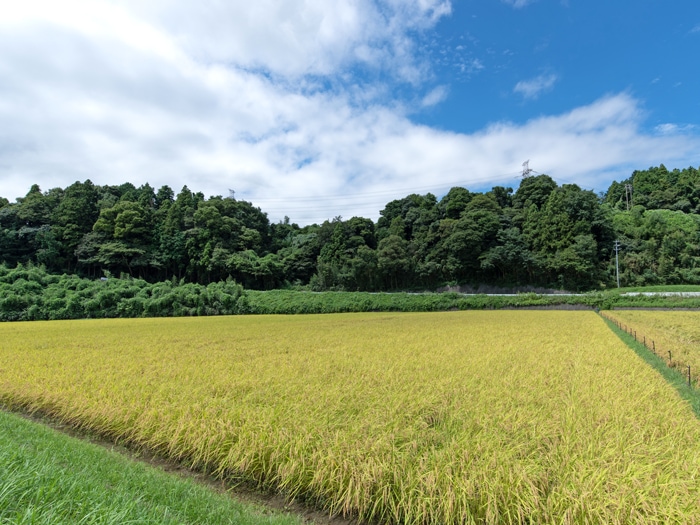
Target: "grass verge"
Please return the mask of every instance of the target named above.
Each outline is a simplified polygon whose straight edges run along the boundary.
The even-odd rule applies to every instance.
[[[465,295],[453,292],[441,293],[420,293],[311,292],[288,290],[256,291],[248,290],[240,302],[241,313],[258,314],[305,314],[361,312],[421,312],[459,310],[479,310],[525,308],[539,308],[568,309],[572,307],[596,308],[604,310],[619,308],[678,308],[691,309],[700,308],[700,297],[676,296],[623,296],[617,289],[578,295],[539,295],[532,292],[505,296],[475,295]],[[682,291],[659,287],[660,289],[647,291]]]
[[[617,291],[618,293],[639,292],[681,292],[679,293],[688,292],[700,292],[700,285],[694,285],[682,284],[680,285],[657,285],[649,286],[629,287],[625,287],[617,289],[611,289],[611,291]]]
[[[299,525],[301,520],[291,515],[271,514],[250,505],[236,502],[226,495],[217,493],[189,480],[170,475],[155,468],[130,460],[96,445],[59,433],[42,425],[28,421],[16,415],[0,411],[0,524],[45,524],[49,525],[128,524],[186,524]]]
[[[650,350],[642,343],[638,341],[631,335],[621,329],[612,321],[604,316],[601,316],[613,332],[628,346],[647,363],[661,375],[668,383],[676,389],[682,399],[686,400],[690,404],[695,415],[700,419],[700,391],[688,385],[686,376],[677,369],[669,367],[664,359]]]

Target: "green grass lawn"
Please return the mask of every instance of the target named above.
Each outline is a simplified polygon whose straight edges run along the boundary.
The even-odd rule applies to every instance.
[[[196,483],[129,459],[96,445],[67,436],[49,428],[14,415],[0,411],[0,524],[24,524],[69,525],[185,524],[300,525],[301,519],[293,516],[267,513],[253,506],[236,502],[226,495],[218,493]]]

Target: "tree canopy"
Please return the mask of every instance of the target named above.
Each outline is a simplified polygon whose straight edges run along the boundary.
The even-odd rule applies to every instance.
[[[10,268],[20,264],[43,265],[49,272],[95,278],[123,274],[151,282],[174,280],[205,285],[230,279],[250,289],[270,289],[294,286],[322,290],[375,291],[405,289],[435,289],[445,285],[488,284],[503,287],[534,286],[581,290],[611,286],[615,283],[613,241],[621,240],[620,265],[623,284],[700,283],[700,172],[694,168],[668,170],[662,165],[633,173],[627,180],[613,182],[606,193],[597,195],[574,184],[559,184],[547,175],[524,177],[517,189],[498,187],[480,194],[455,186],[443,196],[413,194],[387,203],[376,222],[364,217],[340,218],[302,227],[287,220],[272,224],[263,210],[232,196],[206,198],[184,186],[177,195],[168,185],[156,190],[147,184],[137,188],[132,184],[97,186],[89,180],[43,191],[37,184],[14,203],[0,196],[0,263]]]

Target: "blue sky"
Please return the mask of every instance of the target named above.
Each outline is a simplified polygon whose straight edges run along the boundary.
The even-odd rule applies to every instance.
[[[690,1],[666,3],[656,0],[606,2],[597,0],[568,2],[541,0],[529,2],[518,8],[504,1],[453,2],[451,16],[442,18],[426,45],[431,61],[436,62],[436,80],[450,87],[446,101],[420,119],[424,123],[466,133],[475,132],[492,122],[503,120],[523,122],[539,115],[559,114],[590,103],[605,95],[625,93],[638,99],[641,108],[647,112],[643,126],[649,131],[667,124],[682,126],[697,125],[700,112],[699,80],[700,60],[700,4]],[[474,61],[478,61],[478,68],[472,67],[470,74],[462,74]]]
[[[668,167],[700,166],[700,4],[694,1],[502,0],[233,0],[61,0],[0,1],[0,196],[12,199],[23,196],[34,182],[44,190],[89,179],[98,184],[168,184],[177,192],[185,185],[208,196],[234,194],[263,208],[274,222],[286,216],[301,224],[357,215],[376,219],[385,203],[413,192],[443,195],[454,184],[479,192],[496,185],[517,187],[522,162],[562,183],[574,182],[585,188],[603,192],[613,180],[626,178],[632,171],[663,163]]]

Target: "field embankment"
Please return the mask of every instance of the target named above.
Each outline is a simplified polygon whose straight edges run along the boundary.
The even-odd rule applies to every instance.
[[[670,366],[685,374],[689,372],[692,385],[697,385],[700,381],[700,312],[694,311],[653,311],[622,310],[604,313],[605,317],[617,323],[622,327],[635,335],[636,339],[663,359]]]
[[[261,509],[235,502],[225,494],[216,493],[194,483],[127,459],[116,453],[54,431],[46,427],[0,411],[0,524],[63,525],[114,525],[137,524],[184,525],[228,525],[232,523],[243,525],[299,525],[301,520],[288,515],[263,513]]]
[[[38,411],[120,441],[149,448],[222,477],[247,480],[332,512],[384,523],[696,523],[700,518],[700,424],[675,391],[623,344],[594,313],[523,311],[311,316],[249,316],[208,318],[10,323],[0,324],[0,398],[6,406]]]
[[[697,293],[698,286],[692,292],[672,291],[665,293],[661,291],[628,294],[624,291],[614,290],[591,292],[583,294],[542,294],[534,293],[502,294],[463,294],[454,292],[428,293],[310,292],[288,290],[256,291],[249,290],[245,292],[245,309],[240,313],[263,314],[336,313],[351,312],[424,312],[458,310],[539,309],[590,309],[641,308],[700,309],[700,297]]]

